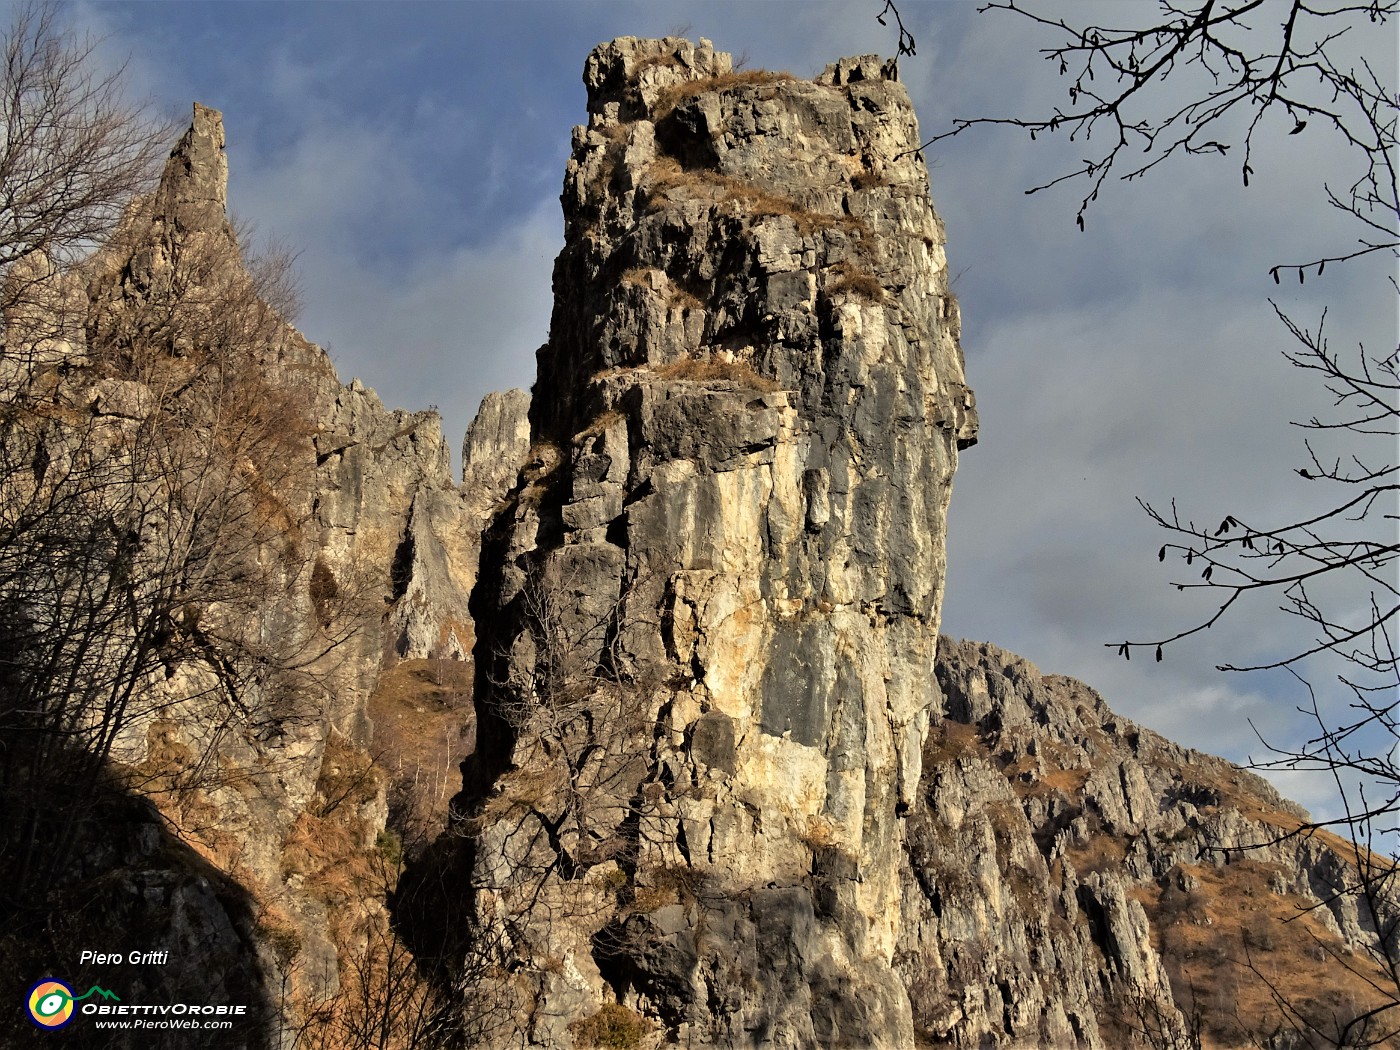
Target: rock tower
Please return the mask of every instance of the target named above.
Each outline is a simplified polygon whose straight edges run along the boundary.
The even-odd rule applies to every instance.
[[[978,427],[915,119],[892,64],[847,58],[812,81],[734,68],[706,42],[622,39],[596,48],[587,62],[588,124],[575,130],[563,197],[567,241],[555,268],[556,307],[533,393],[488,394],[466,438],[458,483],[434,412],[389,411],[358,379],[343,386],[327,357],[278,313],[274,269],[248,263],[226,216],[223,121],[199,105],[155,192],[134,202],[112,242],[70,271],[37,254],[8,275],[36,286],[4,315],[0,504],[12,533],[0,597],[7,671],[0,706],[0,841],[1,915],[11,1003],[43,973],[120,989],[125,1002],[245,1002],[247,1021],[206,1040],[220,1050],[340,1046],[355,1032],[392,1047],[909,1050],[922,1045],[1040,1047],[1231,1046],[1392,1045],[1400,932],[1393,861],[1321,830],[1256,776],[1118,718],[1094,691],[990,645],[938,638],[951,475]],[[140,628],[149,662],[115,684],[132,699],[93,748],[35,731],[34,712],[101,710],[108,653],[127,655]],[[62,625],[98,656],[54,680],[25,664]],[[83,1029],[76,1044],[183,1050],[188,1033]],[[76,953],[97,935],[114,954],[170,950],[170,967],[83,965]],[[54,563],[78,535],[119,556]],[[37,519],[52,546],[36,545],[26,506],[64,509]],[[35,631],[36,617],[71,610],[77,618]],[[74,768],[105,774],[76,795]]]
[[[959,450],[975,442],[976,418],[959,347],[959,323],[911,103],[891,64],[869,57],[838,62],[813,81],[734,68],[705,41],[622,39],[595,49],[586,64],[589,124],[575,129],[563,195],[567,241],[555,265],[556,304],[530,407],[532,458],[484,541],[481,582],[472,603],[477,632],[479,746],[460,805],[473,847],[473,943],[509,978],[493,984],[481,1014],[543,1046],[566,1046],[622,1011],[651,1015],[685,1045],[904,1047],[912,1043],[909,999],[892,963],[901,923],[899,865],[927,727],[945,567],[945,515]]]

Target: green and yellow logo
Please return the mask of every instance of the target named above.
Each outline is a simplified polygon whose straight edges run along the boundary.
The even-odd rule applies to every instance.
[[[74,1004],[97,994],[105,999],[120,1001],[114,993],[95,985],[81,996],[74,996],[72,991],[65,983],[52,978],[45,978],[34,985],[28,994],[27,1005],[30,1018],[38,1026],[50,1029],[62,1028],[71,1021],[75,1012]]]

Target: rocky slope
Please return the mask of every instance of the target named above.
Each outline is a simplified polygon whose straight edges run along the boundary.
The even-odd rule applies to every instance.
[[[577,130],[563,194],[567,243],[555,267],[556,307],[531,404],[532,460],[489,530],[476,594],[479,740],[459,802],[469,896],[462,911],[467,1026],[483,1045],[894,1046],[1120,1046],[1131,1042],[1289,1045],[1295,1026],[1334,1024],[1317,987],[1370,1004],[1377,929],[1394,938],[1394,909],[1371,915],[1345,892],[1344,843],[1290,835],[1305,817],[1256,778],[1116,719],[1092,692],[988,647],[936,645],[946,505],[958,451],[976,440],[976,414],[963,377],[958,322],[909,104],[890,67],[870,58],[838,62],[810,84],[772,73],[737,73],[703,42],[621,40],[596,49],[585,68],[590,123]]]
[[[450,771],[470,743],[469,654],[474,642],[468,604],[491,490],[524,452],[506,430],[480,435],[466,485],[454,481],[436,413],[390,411],[358,380],[342,386],[326,356],[277,313],[278,267],[247,262],[226,212],[227,165],[221,114],[196,104],[190,129],[172,152],[157,190],[132,206],[115,238],[76,274],[38,273],[37,289],[6,317],[5,406],[10,453],[32,439],[46,470],[5,469],[3,484],[12,508],[39,506],[39,526],[68,528],[62,515],[120,479],[137,498],[112,501],[111,522],[126,521],[139,569],[131,616],[150,637],[113,630],[112,658],[74,665],[91,675],[145,650],[160,654],[152,673],[133,671],[133,698],[83,737],[110,770],[86,798],[51,761],[58,801],[40,791],[39,760],[6,764],[11,846],[23,836],[24,812],[76,807],[69,842],[7,852],[15,981],[55,969],[74,982],[101,980],[132,995],[172,999],[206,995],[257,1004],[261,1021],[230,1045],[262,1045],[342,993],[342,976],[367,927],[388,927],[382,892],[352,881],[371,881],[392,805],[400,808],[398,826],[444,811]],[[181,960],[178,969],[79,967],[74,944],[88,948],[101,927],[104,952],[168,948]],[[5,597],[20,602],[28,567],[9,554]],[[25,740],[22,712],[5,704],[6,740]]]
[[[1394,984],[1378,964],[1378,930],[1395,949],[1400,912],[1388,882],[1375,912],[1347,889],[1355,884],[1351,845],[1325,833],[1296,836],[1307,815],[1259,778],[1222,760],[1180,747],[1114,714],[1096,692],[1073,679],[1042,674],[1025,660],[990,645],[942,640],[936,673],[941,696],[925,748],[920,797],[909,816],[899,968],[908,983],[917,1033],[938,1046],[1188,1046],[1194,1034],[1208,1046],[1385,1045],[1393,1016],[1345,1034],[1344,1024],[1386,998],[1379,990]]]
[[[216,1045],[244,1047],[1055,1047],[1311,1045],[1377,1000],[1376,947],[1398,936],[1393,892],[1369,903],[1344,889],[1362,857],[1327,835],[1295,835],[1306,817],[1257,778],[1115,717],[1094,691],[990,646],[938,639],[946,510],[958,457],[978,436],[943,250],[911,106],[892,66],[871,57],[838,61],[813,81],[734,69],[706,41],[619,39],[587,60],[588,124],[576,129],[563,191],[566,244],[555,266],[556,305],[534,390],[488,396],[466,438],[458,483],[435,414],[390,411],[358,380],[342,385],[325,354],[285,323],[227,219],[221,117],[199,106],[155,193],[135,205],[117,238],[76,274],[28,263],[39,296],[7,314],[0,378],[8,427],[42,393],[34,449],[10,435],[0,450],[0,511],[51,488],[82,437],[125,468],[151,433],[214,450],[160,476],[218,478],[220,496],[115,532],[132,566],[170,553],[155,520],[226,519],[225,547],[187,563],[221,581],[200,591],[182,577],[148,639],[158,656],[103,752],[104,787],[66,819],[72,838],[37,899],[16,899],[25,814],[63,805],[72,784],[33,787],[13,704],[0,705],[8,930],[0,944],[20,973],[120,984],[135,1001],[211,996],[252,1003],[257,1019]],[[98,928],[114,949],[169,947],[180,967],[93,971],[68,958]],[[2,582],[7,630],[44,603],[15,599],[13,573]]]

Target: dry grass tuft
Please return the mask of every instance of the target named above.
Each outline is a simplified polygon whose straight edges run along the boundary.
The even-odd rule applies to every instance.
[[[550,485],[549,480],[563,463],[565,458],[564,453],[555,442],[547,440],[540,440],[535,442],[530,448],[525,466],[521,472],[525,485],[518,496],[521,501],[527,503],[537,502],[543,498]]]
[[[579,445],[588,440],[602,435],[609,429],[626,418],[618,409],[607,409],[590,422],[588,426],[573,437],[573,444]]]
[[[619,279],[619,284],[625,287],[640,288],[648,290],[665,288],[668,305],[685,309],[701,309],[704,305],[702,299],[693,291],[672,279],[660,269],[644,267],[633,267],[623,272]]]
[[[645,914],[673,904],[692,905],[696,902],[704,881],[703,875],[694,868],[676,865],[651,868],[639,874],[645,883],[632,886],[631,898],[624,907],[624,914]]]
[[[856,189],[861,191],[892,185],[891,181],[882,173],[871,171],[863,171],[854,175],[851,179],[852,186]]]
[[[831,296],[846,294],[869,302],[878,304],[886,301],[887,294],[883,286],[873,273],[859,268],[847,261],[843,260],[833,265],[830,270],[837,275],[836,280],[827,285],[827,293]]]
[[[1085,842],[1072,845],[1065,850],[1065,857],[1078,874],[1081,880],[1091,873],[1103,873],[1119,870],[1127,856],[1127,847],[1119,836],[1096,830]]]
[[[663,119],[685,100],[702,94],[794,82],[797,78],[785,71],[741,70],[701,79],[687,81],[668,86],[659,92],[652,111],[652,119],[657,122]]]
[[[531,476],[531,480],[537,480],[554,472],[563,462],[563,452],[555,442],[545,440],[534,442],[529,450],[525,471]]]
[[[702,359],[684,357],[676,361],[655,369],[655,374],[662,379],[705,383],[721,381],[732,382],[757,391],[770,392],[780,389],[779,383],[758,373],[749,362],[742,360],[725,360],[716,358]]]
[[[578,1046],[603,1050],[630,1050],[639,1046],[647,1031],[647,1025],[641,1017],[621,1004],[607,1003],[597,1013],[586,1019],[574,1022],[569,1027]]]
[[[987,751],[980,739],[977,727],[970,724],[946,719],[931,729],[925,743],[923,758],[924,766],[929,767],[954,763],[965,757],[977,756],[986,759]]]
[[[661,157],[650,165],[648,184],[649,199],[655,207],[666,205],[680,191],[740,206],[755,218],[785,216],[793,220],[799,233],[806,236],[818,231],[843,227],[853,229],[865,241],[867,233],[861,221],[849,216],[834,216],[808,209],[795,199],[709,169],[684,167],[675,158]]]
[[[596,132],[604,137],[608,142],[614,146],[620,145],[626,137],[630,126],[627,122],[616,121],[607,122],[590,125],[589,130]]]
[[[1071,799],[1081,796],[1092,771],[1086,767],[1047,768],[1044,772],[1039,771],[1035,763],[1028,758],[1024,758],[1007,766],[1003,772],[1008,778],[1014,791],[1022,798],[1056,795]]]
[[[679,284],[672,283],[668,299],[668,305],[687,311],[705,309],[705,303],[697,294]]]

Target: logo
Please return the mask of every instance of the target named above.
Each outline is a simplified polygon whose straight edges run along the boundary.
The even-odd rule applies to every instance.
[[[54,1029],[63,1027],[71,1021],[74,1013],[74,1000],[72,992],[65,984],[50,978],[38,982],[31,988],[28,998],[28,1011],[33,1022],[42,1027]]]
[[[50,1029],[62,1028],[72,1020],[75,1010],[74,1004],[96,994],[105,999],[121,1001],[114,993],[94,985],[82,996],[74,996],[72,990],[64,983],[52,978],[46,978],[33,985],[28,995],[27,1006],[30,1018],[38,1026]]]

